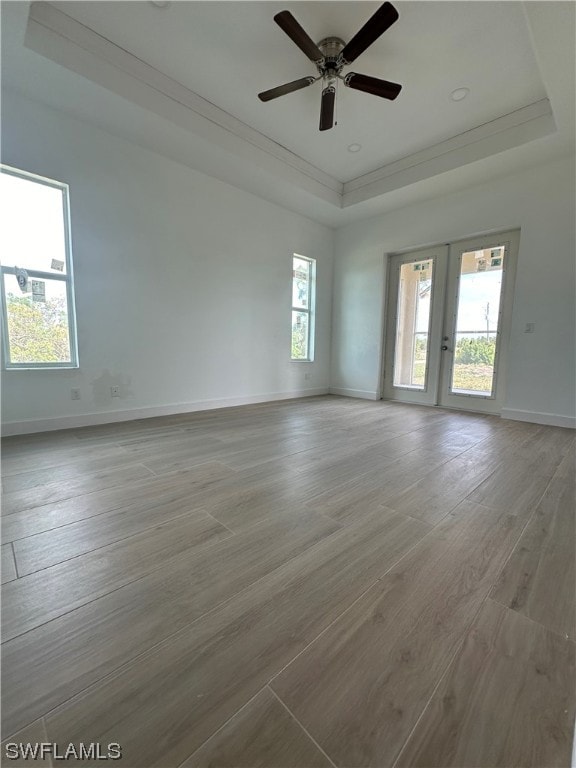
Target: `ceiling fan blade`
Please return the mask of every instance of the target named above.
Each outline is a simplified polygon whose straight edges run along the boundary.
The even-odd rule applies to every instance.
[[[319,131],[323,131],[333,128],[334,118],[334,112],[336,92],[334,86],[327,86],[322,92],[322,96]]]
[[[398,12],[389,2],[385,2],[347,44],[342,51],[342,57],[345,63],[351,63],[362,53],[382,34],[399,18]]]
[[[345,85],[353,89],[361,91],[385,98],[393,101],[399,94],[402,88],[400,84],[361,74],[350,72],[344,78]]]
[[[320,61],[324,59],[324,54],[312,40],[289,11],[284,10],[274,16],[274,20],[280,27],[305,54],[310,59],[315,62]]]
[[[308,86],[315,82],[318,78],[308,76],[279,86],[260,93],[259,92],[258,97],[261,101],[266,102],[279,97],[290,93]]]

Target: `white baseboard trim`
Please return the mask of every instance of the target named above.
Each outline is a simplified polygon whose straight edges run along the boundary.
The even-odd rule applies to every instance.
[[[501,417],[505,419],[524,421],[539,424],[576,429],[576,417],[566,416],[555,414],[516,410],[517,409],[502,409]]]
[[[329,389],[325,387],[303,389],[290,392],[281,392],[242,397],[198,401],[187,403],[162,406],[155,406],[115,411],[61,416],[56,418],[27,420],[3,423],[2,428],[2,436],[11,436],[97,425],[207,410],[234,407],[238,406],[329,394]]]
[[[355,390],[357,389],[340,388],[330,387],[329,392],[331,394],[339,395],[347,397],[364,399],[375,400],[379,400],[379,395],[376,391]]]

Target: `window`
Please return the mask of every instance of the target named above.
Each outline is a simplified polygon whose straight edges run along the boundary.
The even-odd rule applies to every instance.
[[[292,296],[292,325],[291,348],[291,359],[299,361],[313,361],[315,278],[315,260],[300,256],[294,255],[293,259]]]
[[[3,223],[0,229],[1,277],[4,365],[7,369],[54,368],[67,368],[78,367],[75,324],[72,267],[70,246],[68,185],[6,167],[0,166],[0,204],[3,214]]]

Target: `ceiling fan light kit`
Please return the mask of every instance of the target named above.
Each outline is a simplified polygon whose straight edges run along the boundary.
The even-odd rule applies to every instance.
[[[306,87],[322,79],[322,92],[319,130],[323,131],[333,128],[337,81],[341,80],[345,86],[357,90],[391,100],[395,99],[401,91],[401,85],[366,75],[350,72],[342,74],[343,68],[350,64],[398,19],[398,13],[391,3],[385,2],[347,44],[341,39],[335,36],[327,37],[315,44],[290,12],[284,9],[273,18],[279,26],[316,66],[318,73],[317,77],[304,77],[258,94],[260,100],[265,102]]]

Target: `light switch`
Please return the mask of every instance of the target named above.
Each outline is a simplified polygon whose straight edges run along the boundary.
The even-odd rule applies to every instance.
[[[535,329],[535,323],[531,322],[527,322],[529,323],[526,323],[524,332],[527,333],[533,333]]]

